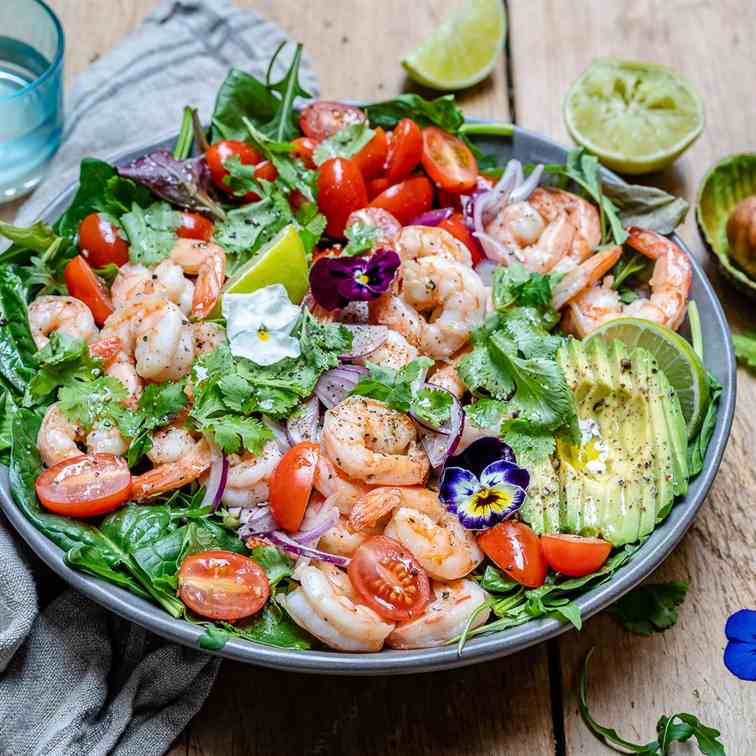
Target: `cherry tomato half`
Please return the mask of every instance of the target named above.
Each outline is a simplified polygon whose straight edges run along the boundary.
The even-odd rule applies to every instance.
[[[331,101],[318,101],[305,107],[300,116],[300,127],[305,136],[320,141],[329,137],[348,125],[366,121],[366,114],[358,108],[353,106]]]
[[[318,193],[317,198],[319,208],[327,218],[326,232],[332,237],[341,237],[347,220],[351,213],[368,205],[367,192],[364,180],[355,162],[349,159],[337,157],[329,159],[321,165],[317,180]]]
[[[223,180],[228,173],[224,166],[225,161],[234,155],[238,156],[242,165],[255,165],[261,161],[262,157],[258,151],[244,142],[233,140],[223,140],[210,146],[206,153],[206,159],[213,183],[220,189],[228,193],[232,192]]]
[[[319,457],[319,445],[308,442],[302,442],[289,449],[279,462],[271,477],[269,498],[271,514],[280,527],[289,532],[296,532],[300,528],[311,494]]]
[[[431,183],[425,176],[417,176],[408,178],[401,182],[390,187],[369,202],[369,206],[382,208],[391,213],[398,221],[404,225],[408,224],[413,218],[430,209],[433,201],[433,188]]]
[[[387,137],[385,131],[380,127],[376,127],[375,133],[370,142],[366,145],[352,158],[357,165],[366,181],[380,177],[383,173],[389,149]]]
[[[186,212],[181,213],[181,222],[176,232],[179,237],[206,241],[210,241],[214,228],[214,224],[208,219],[198,213]]]
[[[98,213],[91,213],[84,218],[79,226],[79,246],[93,267],[102,267],[110,263],[120,266],[128,262],[129,258],[129,246],[126,240],[121,236],[118,228],[106,218]]]
[[[104,514],[117,508],[128,500],[131,492],[131,474],[125,459],[111,454],[97,453],[98,454],[76,456],[62,461],[45,470],[37,479],[35,487],[38,498],[45,508],[56,513],[76,517],[86,517]]]
[[[362,543],[354,554],[348,568],[348,575],[355,590],[366,604],[384,619],[402,622],[422,614],[430,599],[430,584],[427,574],[414,558],[401,544],[385,536],[373,536]]]
[[[291,153],[292,157],[302,160],[306,167],[313,170],[316,166],[313,159],[313,152],[317,145],[317,141],[308,137],[299,137],[292,141],[294,148]]]
[[[462,214],[457,212],[453,214],[447,219],[440,223],[439,227],[445,230],[464,244],[468,249],[471,255],[473,266],[477,265],[484,257],[480,246],[476,239],[464,221]]]
[[[369,200],[371,201],[390,187],[389,181],[384,177],[371,180],[366,183],[366,186]]]
[[[541,544],[544,556],[549,566],[557,572],[572,577],[579,577],[590,574],[598,570],[605,562],[611,551],[611,544],[601,539],[567,534],[549,534],[541,536]]]
[[[423,166],[430,177],[442,189],[461,193],[472,189],[475,185],[478,174],[477,164],[475,158],[469,148],[458,138],[436,127],[428,127],[422,130],[422,160]]]
[[[264,606],[270,595],[269,581],[263,568],[253,560],[234,552],[222,550],[210,550],[191,554],[182,563],[178,573],[178,596],[194,612],[208,619],[234,621],[253,615]]]
[[[95,322],[101,326],[113,312],[113,307],[110,295],[104,284],[96,275],[83,256],[79,255],[67,263],[64,270],[64,277],[70,295],[84,302],[91,309]]]
[[[395,183],[403,179],[411,173],[419,164],[423,153],[423,138],[421,130],[413,120],[406,118],[400,121],[394,129],[388,149],[388,153],[386,161],[386,176],[390,183]]]
[[[478,544],[484,552],[496,565],[513,579],[526,587],[533,588],[540,586],[544,583],[547,571],[547,566],[538,536],[530,527],[521,522],[509,520],[500,523],[478,536]]]

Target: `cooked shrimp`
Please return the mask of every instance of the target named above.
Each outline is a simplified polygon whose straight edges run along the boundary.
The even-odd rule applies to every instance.
[[[212,322],[196,322],[191,325],[194,347],[195,357],[199,357],[211,352],[226,343],[226,336],[225,329],[220,324]]]
[[[423,353],[437,359],[447,359],[466,344],[471,330],[482,322],[486,309],[487,291],[476,272],[462,263],[438,256],[431,256],[405,261],[402,266],[401,293],[388,292],[370,303],[371,319],[396,330]]]
[[[129,400],[126,404],[133,405],[138,400],[142,393],[143,389],[143,381],[137,372],[135,361],[122,354],[120,358],[108,366],[105,370],[106,374],[119,380],[129,394]]]
[[[473,580],[464,579],[446,583],[432,581],[432,587],[434,598],[420,617],[397,626],[385,642],[393,648],[406,649],[424,648],[444,645],[462,633],[472,613],[485,603],[490,595]],[[471,625],[471,629],[485,624],[491,612],[488,607],[477,614]]]
[[[121,456],[125,454],[129,447],[129,442],[124,438],[115,424],[109,420],[102,420],[95,424],[93,428],[87,435],[85,441],[88,453],[106,453]]]
[[[441,257],[471,266],[472,262],[469,250],[465,245],[445,230],[437,227],[421,226],[405,226],[396,240],[396,250],[403,262],[429,256]]]
[[[633,227],[629,229],[628,245],[656,262],[649,282],[651,293],[649,298],[640,298],[626,305],[620,301],[618,292],[613,289],[611,277],[605,278],[601,285],[591,286],[599,277],[571,283],[581,293],[570,298],[570,313],[566,325],[580,337],[584,337],[605,322],[621,317],[634,317],[654,321],[676,330],[684,318],[692,277],[692,267],[686,253],[672,241],[654,232]],[[560,288],[573,274],[568,274],[556,288]],[[599,255],[595,255],[573,273],[578,274],[580,269]]]
[[[227,506],[240,506],[244,507],[266,502],[269,494],[269,483],[271,476],[282,456],[281,452],[274,441],[268,441],[259,456],[246,451],[243,455],[232,455],[229,461],[229,469],[227,482],[222,499]]]
[[[111,296],[116,309],[141,298],[157,295],[177,304],[185,315],[190,314],[194,292],[194,284],[184,276],[182,268],[168,258],[151,269],[139,264],[128,263],[122,266],[111,287]]]
[[[322,562],[315,565],[308,565],[296,570],[300,586],[281,599],[287,611],[296,624],[309,632],[329,647],[340,651],[361,652],[379,651],[395,625],[383,621],[373,610],[359,602],[347,575],[337,567]]]
[[[28,306],[28,316],[31,332],[38,349],[42,349],[47,344],[49,336],[52,332],[57,332],[81,339],[88,343],[97,337],[98,331],[91,311],[85,303],[78,299],[68,296],[61,296],[45,295],[37,298]]]
[[[334,525],[320,537],[318,544],[318,548],[328,553],[348,557],[352,556],[363,542],[373,535],[379,534],[383,531],[381,527],[366,528],[356,532],[351,531],[346,517],[340,516]]]
[[[429,470],[429,462],[426,454],[418,442],[416,428],[409,417],[376,400],[353,395],[326,412],[321,439],[321,450],[347,475],[370,484],[379,485],[415,485],[423,482]]]
[[[433,385],[438,386],[448,391],[458,399],[461,400],[467,391],[467,387],[457,371],[457,367],[459,363],[470,351],[470,347],[465,347],[447,362],[441,362],[437,363],[433,371],[428,378],[427,382]]]
[[[102,338],[117,337],[121,339],[127,362],[132,353],[136,360],[136,372],[140,377],[156,382],[179,379],[190,371],[194,355],[192,331],[177,305],[161,297],[153,296],[126,305],[115,311],[104,324]]]
[[[162,493],[180,488],[198,478],[210,467],[212,460],[210,449],[206,440],[202,437],[194,446],[190,452],[177,461],[158,465],[151,470],[145,473],[132,478],[132,496],[135,501],[143,500]]]
[[[463,527],[456,515],[444,512],[437,518],[413,508],[401,507],[395,511],[384,531],[384,535],[397,541],[410,551],[430,577],[444,581],[455,580],[469,574],[483,559],[483,554],[478,546],[473,533]]]
[[[198,319],[206,318],[214,308],[225,281],[226,257],[223,248],[214,243],[191,239],[178,238],[170,254],[170,260],[180,266],[186,274],[197,276],[194,287],[191,311],[193,316]]]
[[[356,501],[350,513],[348,521],[348,528],[353,532],[362,532],[377,525],[395,510],[401,507],[410,508],[429,515],[436,520],[440,519],[446,511],[439,500],[436,492],[420,486],[392,487],[381,486],[373,489]]]
[[[363,496],[370,490],[369,486],[359,481],[347,478],[331,461],[326,454],[320,454],[314,481],[314,489],[328,499],[344,514],[349,514],[355,502]]]
[[[419,353],[416,347],[411,344],[397,331],[390,329],[389,328],[386,339],[381,346],[364,359],[359,361],[363,364],[368,363],[375,364],[384,367],[388,367],[397,370],[418,357]]]
[[[152,446],[147,453],[147,457],[155,466],[179,461],[183,457],[191,454],[197,441],[187,429],[173,425],[155,431],[151,436]]]
[[[386,246],[393,247],[402,230],[402,226],[396,218],[389,212],[381,208],[375,208],[367,207],[351,213],[347,220],[345,228],[347,229],[356,223],[360,223],[377,228],[379,232],[374,244],[374,247]]]
[[[616,263],[620,259],[622,252],[621,246],[614,246],[594,254],[574,269],[565,275],[554,288],[552,292],[552,306],[558,310],[578,296],[582,292],[600,280]]]

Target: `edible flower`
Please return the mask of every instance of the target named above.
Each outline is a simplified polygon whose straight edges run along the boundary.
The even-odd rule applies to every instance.
[[[471,444],[462,454],[448,458],[441,477],[439,497],[449,511],[456,514],[464,527],[470,530],[481,530],[489,528],[514,515],[522,506],[529,483],[529,474],[527,470],[517,465],[511,448],[496,438],[486,437]]]
[[[756,681],[756,610],[742,609],[729,616],[725,628],[725,634],[728,640],[724,653],[724,662],[729,671],[741,680]]]
[[[399,256],[394,250],[380,248],[371,257],[322,257],[316,261],[310,272],[310,285],[313,297],[319,305],[328,310],[344,308],[349,302],[375,300],[388,289],[401,263]]]
[[[261,366],[272,365],[285,358],[297,358],[300,354],[300,341],[290,335],[300,315],[300,309],[291,303],[285,288],[282,284],[272,284],[248,294],[224,294],[222,302],[222,313],[227,323],[227,333],[231,354],[240,357],[244,357]]]

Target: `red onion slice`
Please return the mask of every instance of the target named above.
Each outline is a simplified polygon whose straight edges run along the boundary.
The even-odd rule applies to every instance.
[[[281,423],[263,414],[262,419],[263,424],[272,432],[273,438],[281,453],[285,454],[291,447],[291,443],[287,436],[287,431]]]
[[[242,526],[239,531],[239,536],[243,539],[252,536],[266,536],[278,528],[268,506],[261,506],[253,509]]]
[[[315,394],[327,409],[334,407],[346,398],[368,370],[362,366],[348,365],[344,365],[332,369],[320,376],[315,388]]]
[[[389,330],[386,326],[378,325],[356,324],[343,324],[352,334],[352,349],[350,354],[340,355],[340,360],[347,360],[360,359],[366,357],[376,351],[386,340]]]
[[[291,538],[301,544],[306,545],[313,543],[317,543],[318,539],[326,532],[331,529],[338,519],[339,515],[339,511],[336,507],[322,506],[314,517],[312,521],[308,523],[306,517],[302,524],[302,529],[296,533],[291,534]]]
[[[416,225],[433,227],[437,226],[452,215],[455,210],[451,207],[446,207],[427,211],[413,218],[407,225],[413,226]]]
[[[439,468],[445,463],[446,459],[454,453],[460,440],[464,423],[464,411],[461,404],[456,398],[452,406],[447,433],[435,432],[427,432],[421,437],[421,442],[428,456],[432,468]]]
[[[267,536],[270,541],[289,554],[310,558],[327,562],[343,567],[347,567],[351,560],[346,557],[330,554],[304,545],[296,541],[281,531],[277,530],[271,533]]]
[[[493,275],[494,271],[498,266],[494,260],[488,259],[483,259],[475,268],[475,272],[477,273],[484,285],[490,287],[493,283]]]
[[[206,439],[210,447],[212,461],[208,478],[205,487],[205,493],[200,506],[203,507],[210,506],[212,511],[216,511],[220,504],[227,480],[229,465],[226,455],[206,436]]]
[[[289,444],[293,446],[304,441],[319,442],[320,438],[320,404],[317,396],[313,395],[302,404],[286,421],[286,434]]]

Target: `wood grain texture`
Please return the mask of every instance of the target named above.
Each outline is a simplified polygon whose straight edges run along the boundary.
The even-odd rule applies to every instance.
[[[588,622],[582,633],[564,635],[559,645],[565,695],[565,728],[568,754],[593,754],[600,748],[579,719],[574,693],[577,669],[587,648],[596,646],[590,695],[598,721],[608,723],[626,737],[643,743],[653,739],[656,720],[663,712],[689,711],[722,731],[728,754],[748,756],[756,752],[756,686],[738,681],[722,666],[725,618],[738,608],[756,606],[756,538],[753,527],[755,478],[752,462],[756,439],[753,412],[747,409],[756,403],[756,380],[742,368],[738,377],[738,406],[730,444],[717,480],[689,534],[651,581],[686,579],[691,589],[677,625],[662,635],[644,639],[627,633],[605,616]],[[516,122],[568,143],[560,106],[569,85],[597,56],[617,56],[666,63],[685,76],[704,99],[708,124],[701,138],[669,170],[643,179],[685,196],[693,206],[700,179],[711,164],[727,154],[754,149],[753,125],[756,120],[756,102],[752,96],[756,54],[747,30],[756,28],[756,7],[753,3],[639,0],[631,3],[596,0],[570,4],[569,10],[559,0],[509,0]],[[696,228],[692,209],[681,233],[695,255],[704,262],[734,326],[754,325],[753,305],[725,284],[713,269]]]

